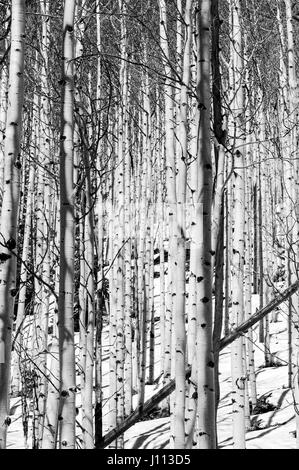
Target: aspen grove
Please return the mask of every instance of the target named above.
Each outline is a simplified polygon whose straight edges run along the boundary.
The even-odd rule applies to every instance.
[[[57,449],[105,449],[142,448],[148,436],[163,435],[164,444],[148,439],[147,448],[194,449],[249,448],[255,438],[260,448],[277,446],[271,431],[285,435],[285,448],[299,448],[299,221],[298,108],[299,1],[289,0],[0,0],[0,448]],[[270,430],[264,442],[261,429]],[[290,415],[278,421],[288,407]]]

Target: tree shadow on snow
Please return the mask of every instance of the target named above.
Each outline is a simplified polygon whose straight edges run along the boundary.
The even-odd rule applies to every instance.
[[[149,446],[155,439],[157,437],[162,433],[166,432],[169,428],[169,423],[164,423],[162,424],[157,426],[153,428],[149,431],[142,434],[137,437],[132,448],[133,449],[137,449],[142,448],[142,446],[148,438],[152,437],[148,443],[143,447],[146,448],[153,448]],[[166,439],[163,443],[159,443],[159,448],[165,448],[166,446],[169,442],[169,438],[167,436]],[[126,442],[127,442],[133,438],[131,437],[130,439],[126,440]]]
[[[280,397],[277,403],[276,409],[273,412],[271,416],[270,416],[268,421],[267,426],[271,426],[271,424],[273,420],[274,417],[281,408],[283,401],[286,395],[288,394],[289,390],[290,389],[287,389],[282,392]]]
[[[254,440],[259,439],[270,433],[274,431],[280,427],[285,425],[292,421],[295,417],[295,415],[293,415],[287,420],[282,423],[276,424],[278,425],[272,425],[269,429],[268,427],[265,431],[258,435],[250,438],[246,438],[246,442]]]

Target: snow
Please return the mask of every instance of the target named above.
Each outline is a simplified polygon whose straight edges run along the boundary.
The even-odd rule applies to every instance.
[[[253,335],[255,354],[255,361],[257,373],[257,392],[259,397],[265,394],[270,394],[268,401],[277,408],[272,411],[257,415],[251,416],[251,424],[256,430],[247,432],[246,437],[246,449],[296,449],[295,428],[295,414],[291,390],[287,388],[288,378],[288,370],[287,361],[288,357],[287,338],[287,308],[284,304],[280,309],[277,322],[270,321],[270,348],[273,355],[282,366],[276,367],[264,368],[264,345],[258,342],[258,325],[254,328]],[[169,441],[170,429],[169,418],[162,418],[139,422],[124,433],[125,449],[161,449],[169,448]],[[220,355],[220,377],[221,397],[218,412],[218,444],[220,448],[227,449],[232,448],[232,416],[231,393],[231,373],[230,348],[226,347]],[[11,399],[11,423],[8,434],[8,448],[25,448],[26,444],[23,436],[21,410],[21,397]],[[108,335],[106,330],[104,337],[106,342],[103,351],[103,369],[105,383],[108,377],[109,369],[109,352]],[[145,399],[150,398],[158,389],[159,385],[147,385]],[[156,365],[155,377],[159,375],[160,369],[159,359],[160,355],[158,350],[155,357]],[[107,400],[103,410],[104,420],[104,432],[107,425],[108,407]],[[108,398],[109,390],[107,382],[104,386],[104,399]],[[30,432],[27,447],[31,446]],[[156,327],[158,332],[160,324],[156,323]],[[134,396],[134,401],[138,397]]]
[[[268,402],[279,408],[265,413],[251,416],[251,424],[259,427],[260,429],[246,433],[246,449],[296,449],[295,428],[295,413],[291,389],[287,389],[288,377],[288,370],[287,361],[288,357],[287,340],[287,322],[286,307],[282,305],[277,322],[270,322],[270,348],[273,356],[285,366],[264,368],[264,345],[258,342],[258,326],[254,327],[253,334],[255,345],[255,362],[257,373],[257,389],[258,397],[271,393]],[[221,397],[218,410],[218,425],[217,429],[219,449],[233,449],[232,432],[231,378],[231,370],[230,347],[227,347],[220,355],[220,379]],[[162,418],[138,423],[125,433],[125,448],[131,448],[150,449],[169,448],[169,437],[170,431],[169,418]]]

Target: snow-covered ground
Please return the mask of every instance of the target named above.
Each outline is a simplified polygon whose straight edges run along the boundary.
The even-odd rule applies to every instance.
[[[293,404],[292,392],[287,388],[288,378],[288,370],[287,361],[288,357],[287,338],[287,323],[286,306],[281,307],[277,322],[270,322],[270,342],[271,352],[282,365],[277,367],[264,368],[264,345],[258,342],[258,325],[253,332],[253,337],[255,344],[255,361],[257,372],[256,376],[258,397],[270,394],[268,402],[274,405],[277,409],[262,414],[250,416],[252,427],[259,429],[246,433],[246,449],[296,449],[295,428],[295,412]],[[231,368],[230,347],[226,347],[220,355],[220,376],[221,398],[218,411],[218,439],[219,447],[226,449],[232,448],[232,416],[231,393]],[[138,423],[125,433],[125,448],[157,449],[169,447],[169,439],[170,427],[168,418],[162,418]]]
[[[288,374],[287,359],[288,355],[287,342],[287,320],[286,307],[282,306],[279,313],[277,322],[270,322],[271,352],[282,365],[278,367],[264,368],[264,357],[263,344],[258,342],[258,327],[254,328],[253,335],[255,346],[255,361],[257,372],[257,387],[258,397],[266,394],[270,394],[268,401],[274,405],[276,409],[263,414],[252,416],[252,427],[257,429],[246,433],[246,448],[251,449],[290,449],[295,448],[295,413],[291,391],[287,388]],[[141,421],[128,430],[125,434],[125,448],[142,449],[160,449],[169,447],[169,418],[161,418],[147,421]],[[220,358],[220,375],[221,397],[218,414],[218,440],[220,448],[232,448],[232,417],[231,394],[231,372],[230,347],[222,351]],[[22,429],[21,406],[21,398],[13,398],[11,402],[11,422],[8,435],[8,448],[24,448],[25,444]],[[103,363],[104,379],[108,377],[109,367],[109,345],[106,341],[103,352]],[[146,399],[158,391],[157,385],[146,386]],[[156,367],[155,376],[159,375],[160,366],[159,361],[159,349],[156,354]],[[104,431],[107,424],[108,407],[106,403],[103,410],[104,418]],[[104,398],[108,397],[109,389],[108,384],[104,385]],[[157,333],[160,325],[156,323]],[[108,337],[107,331],[105,335],[107,341]],[[29,448],[31,441],[29,436]]]

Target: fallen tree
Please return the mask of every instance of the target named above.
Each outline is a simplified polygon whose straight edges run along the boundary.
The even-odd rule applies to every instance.
[[[156,393],[148,400],[144,403],[143,407],[139,407],[118,426],[105,435],[97,448],[105,448],[122,434],[136,423],[141,417],[146,415],[150,412],[164,399],[174,391],[175,387],[175,381],[174,379]],[[293,295],[299,288],[299,281],[297,281],[280,294],[279,292],[273,300],[263,308],[259,310],[234,330],[230,334],[219,341],[218,347],[218,351],[222,350],[238,338],[244,334],[260,320]],[[191,367],[186,368],[186,380],[191,376]]]
[[[286,290],[281,293],[278,293],[276,297],[264,307],[248,318],[248,319],[235,329],[227,336],[221,339],[219,343],[219,349],[220,351],[230,344],[236,339],[240,336],[245,333],[260,320],[270,313],[282,303],[292,296],[299,288],[299,281],[297,281],[289,286]]]

